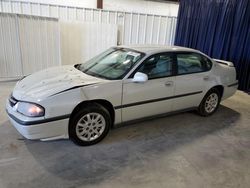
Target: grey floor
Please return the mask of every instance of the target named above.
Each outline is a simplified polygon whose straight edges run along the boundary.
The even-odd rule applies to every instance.
[[[90,147],[80,147],[76,146],[68,140],[62,140],[50,142],[30,141],[23,139],[11,125],[6,116],[4,108],[5,100],[9,95],[14,84],[13,82],[1,83],[0,86],[0,188],[61,187],[100,187],[104,188],[135,187],[152,188],[163,187],[178,188],[235,187],[250,188],[250,96],[242,92],[237,92],[235,96],[223,102],[216,114],[207,118],[202,117],[190,112],[130,125],[112,130],[105,140],[98,144]]]

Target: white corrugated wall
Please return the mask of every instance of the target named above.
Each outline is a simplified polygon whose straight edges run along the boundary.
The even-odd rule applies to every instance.
[[[60,63],[61,56],[58,58],[50,54],[60,54],[60,46],[58,49],[55,45],[62,43],[65,45],[65,41],[60,41],[62,40],[56,30],[50,23],[45,24],[41,17],[45,19],[59,20],[59,22],[73,22],[78,21],[99,24],[115,25],[117,29],[117,34],[116,39],[117,44],[153,44],[172,45],[174,41],[176,22],[177,18],[173,17],[157,15],[115,11],[74,7],[35,3],[3,0],[0,3],[0,12],[7,13],[13,13],[21,15],[28,15],[39,16],[39,18],[32,17],[32,19],[27,20],[23,19],[18,21],[20,28],[16,28],[16,22],[12,15],[9,19],[7,25],[0,25],[0,41],[0,58],[5,60],[0,62],[0,78],[5,77],[13,77],[21,75],[25,75],[31,72],[45,68]],[[71,57],[65,57],[65,52],[62,53],[63,63],[71,62],[75,59],[82,61],[85,57],[77,57],[71,54]],[[100,48],[95,49],[96,53],[103,49],[101,47],[106,45],[101,43],[108,43],[104,40],[99,40],[99,43],[95,45]],[[42,23],[35,22],[35,19],[40,19]],[[52,47],[59,50],[59,51],[53,50],[51,52]],[[80,55],[84,55],[85,52],[81,51]],[[30,41],[36,40],[35,44]],[[1,22],[6,22],[5,21],[1,18]],[[21,45],[21,50],[17,47]],[[39,33],[37,28],[41,29]],[[69,44],[73,45],[71,40]],[[7,32],[5,31],[11,30],[11,32]],[[58,35],[58,42],[56,37]],[[49,50],[47,46],[51,47]],[[14,31],[18,32],[17,35]],[[91,48],[95,48],[93,45]]]
[[[19,15],[18,18],[19,30],[19,34],[21,53],[21,60],[23,68],[23,76],[45,68],[53,66],[60,65],[60,42],[59,23],[57,19],[47,18],[41,17],[27,16]]]
[[[63,65],[68,64],[77,64],[82,63],[112,46],[115,46],[117,42],[117,26],[114,24],[109,24],[89,22],[89,23],[85,22],[73,21],[61,21],[60,24],[61,48],[61,60]]]
[[[2,14],[0,14],[0,78],[21,76],[23,73],[21,61],[21,57],[19,45],[19,37],[17,31],[17,22],[16,15]]]
[[[13,78],[20,77],[51,66],[60,65],[60,43],[59,24],[58,19],[41,17],[33,16],[28,16],[13,14],[5,13],[0,13],[0,79],[7,78]]]
[[[53,5],[40,3],[22,2],[13,0],[11,1],[6,0],[2,0],[0,6],[0,12],[16,13],[21,14],[33,15],[51,17],[58,18],[61,20],[68,20],[81,21],[103,23],[114,24],[118,25],[118,34],[119,32],[118,44],[159,44],[172,45],[174,41],[174,37],[177,17],[148,14],[144,14],[131,12],[112,11],[97,9],[83,8],[67,6]]]

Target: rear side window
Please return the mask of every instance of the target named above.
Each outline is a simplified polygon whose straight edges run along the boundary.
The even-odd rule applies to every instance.
[[[177,56],[177,70],[178,74],[182,74],[197,73],[209,70],[209,68],[210,70],[212,65],[211,62],[207,58],[195,53],[178,53]]]
[[[208,70],[210,70],[212,68],[212,64],[211,59],[210,61],[207,57],[203,56],[200,56],[202,57],[202,61],[203,61],[205,65],[205,69]]]

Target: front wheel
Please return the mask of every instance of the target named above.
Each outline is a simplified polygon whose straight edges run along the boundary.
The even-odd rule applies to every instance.
[[[109,112],[102,106],[94,103],[95,104],[89,104],[88,107],[85,107],[75,114],[72,118],[70,122],[69,129],[69,136],[72,141],[78,145],[82,146],[86,146],[95,144],[102,140],[107,134],[108,133],[111,126],[111,120]]]
[[[217,110],[221,100],[221,96],[219,91],[215,88],[212,89],[208,91],[208,92],[203,99],[198,109],[198,113],[203,116],[207,116],[211,115]]]

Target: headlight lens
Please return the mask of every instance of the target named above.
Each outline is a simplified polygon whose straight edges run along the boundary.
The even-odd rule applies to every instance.
[[[20,113],[26,116],[31,117],[39,117],[44,116],[45,112],[44,108],[41,106],[33,103],[23,102],[18,102],[16,105],[16,110]]]

